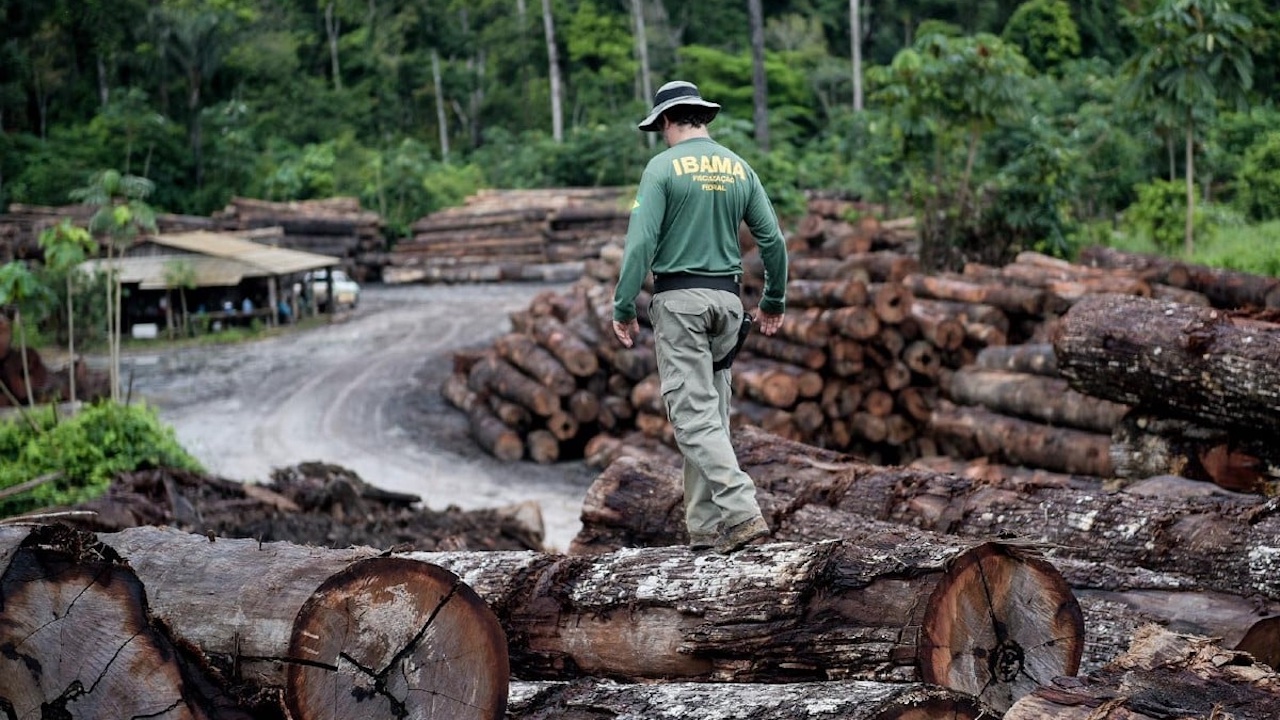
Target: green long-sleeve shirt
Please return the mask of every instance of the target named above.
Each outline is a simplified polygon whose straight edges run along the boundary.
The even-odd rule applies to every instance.
[[[784,313],[787,260],[785,242],[768,196],[754,171],[739,156],[709,138],[695,138],[681,142],[654,157],[645,168],[630,216],[619,281],[615,290],[613,318],[624,323],[636,317],[635,301],[647,274],[688,273],[714,276],[731,276],[743,273],[737,228],[744,219],[756,240],[765,269],[765,286],[759,308],[769,314]]]

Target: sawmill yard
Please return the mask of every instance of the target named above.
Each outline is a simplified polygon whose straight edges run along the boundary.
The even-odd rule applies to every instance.
[[[157,408],[162,419],[174,427],[180,441],[213,475],[265,483],[273,469],[313,460],[349,467],[367,482],[384,489],[419,495],[427,508],[489,508],[534,500],[541,506],[548,547],[564,549],[577,531],[583,494],[594,474],[580,461],[547,465],[501,462],[479,449],[468,435],[467,419],[440,399],[439,385],[450,374],[453,351],[489,343],[510,327],[507,313],[524,308],[538,292],[563,289],[556,284],[366,286],[359,309],[323,327],[289,331],[261,340],[230,345],[134,351],[125,360],[124,378],[132,378],[133,392]]]

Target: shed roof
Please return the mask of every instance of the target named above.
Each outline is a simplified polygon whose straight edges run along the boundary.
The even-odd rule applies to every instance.
[[[189,232],[148,236],[145,241],[183,251],[236,261],[254,268],[258,272],[247,272],[245,276],[284,275],[333,266],[342,262],[337,257],[266,245],[229,234],[206,231]]]
[[[181,263],[193,269],[195,287],[236,286],[245,278],[287,275],[337,265],[341,261],[337,257],[270,246],[222,233],[196,231],[185,233],[147,236],[142,245],[151,244],[176,252],[153,255],[128,256],[111,260],[99,259],[87,261],[80,266],[87,270],[104,270],[109,264],[118,270],[122,284],[137,284],[144,290],[165,289],[170,284],[165,280],[175,263]]]
[[[247,266],[237,261],[198,255],[159,255],[155,256],[117,258],[112,260],[98,259],[85,262],[81,267],[88,270],[103,270],[109,265],[113,266],[119,274],[120,281],[124,284],[138,284],[142,290],[164,290],[168,285],[166,278],[173,264],[180,263],[192,268],[194,287],[237,286],[246,275]]]

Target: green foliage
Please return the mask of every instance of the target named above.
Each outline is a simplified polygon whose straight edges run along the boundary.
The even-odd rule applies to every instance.
[[[1165,252],[1175,251],[1183,238],[1186,209],[1186,188],[1182,182],[1157,179],[1149,183],[1141,184],[1136,188],[1137,200],[1123,212],[1126,226],[1150,239],[1156,246]],[[1198,208],[1194,215],[1194,227],[1198,235],[1208,228],[1203,208]]]
[[[1272,130],[1259,138],[1245,153],[1242,166],[1235,180],[1237,206],[1252,219],[1259,220],[1280,219],[1280,130]]]
[[[1042,72],[1052,71],[1068,60],[1079,56],[1081,49],[1079,30],[1071,15],[1071,8],[1065,0],[1028,0],[1017,7],[1002,33],[1002,38],[1016,45],[1034,68]]]
[[[199,463],[179,446],[171,429],[161,423],[152,409],[139,405],[126,406],[106,402],[88,406],[75,416],[58,421],[51,409],[29,412],[39,430],[33,429],[26,421],[12,420],[0,423],[0,488],[10,487],[54,472],[62,474],[59,479],[0,502],[0,516],[19,514],[47,506],[77,503],[101,495],[116,474],[145,468],[166,467],[200,470]]]

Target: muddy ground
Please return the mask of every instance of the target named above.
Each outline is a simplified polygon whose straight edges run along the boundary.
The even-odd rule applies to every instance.
[[[458,349],[489,345],[496,336],[510,330],[509,312],[526,308],[537,292],[566,289],[567,285],[519,283],[476,286],[367,286],[358,309],[331,325],[235,345],[130,352],[121,365],[135,399],[143,396],[175,430],[179,440],[211,473],[242,481],[265,482],[273,469],[315,460],[351,468],[365,481],[384,489],[418,494],[427,508],[490,508],[531,500],[541,505],[548,549],[564,551],[580,527],[581,500],[596,473],[580,461],[546,465],[500,462],[480,450],[468,436],[466,418],[442,400],[436,389],[451,370],[451,354]]]

